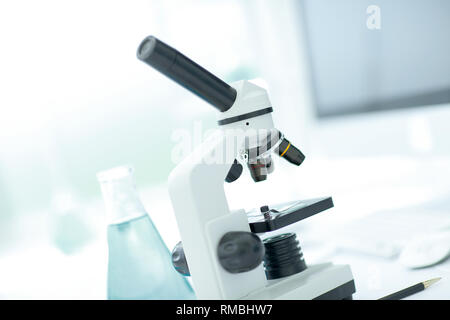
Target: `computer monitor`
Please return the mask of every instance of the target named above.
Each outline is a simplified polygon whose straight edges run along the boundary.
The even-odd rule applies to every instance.
[[[377,1],[375,6],[373,1],[349,0],[337,1],[315,0],[304,0],[301,12],[305,26],[307,44],[306,48],[310,64],[316,111],[319,117],[326,117],[393,109],[450,103],[450,2],[443,0],[419,0]]]
[[[450,2],[445,0],[382,0],[378,1],[344,0],[340,1],[320,0],[303,0],[296,6],[297,20],[303,35],[302,47],[305,53],[310,85],[314,130],[312,147],[317,146],[316,150],[335,155],[414,154],[418,153],[449,154],[450,150],[448,124],[450,120]]]

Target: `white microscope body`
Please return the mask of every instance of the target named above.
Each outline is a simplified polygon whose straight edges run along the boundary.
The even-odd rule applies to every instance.
[[[230,211],[224,188],[225,179],[235,159],[244,162],[246,149],[263,146],[257,144],[262,140],[260,134],[275,129],[271,115],[272,109],[266,90],[248,81],[240,81],[231,85],[236,92],[234,100],[219,115],[219,129],[179,164],[171,173],[169,179],[169,192],[182,240],[182,244],[197,298],[202,299],[312,299],[316,298],[335,299],[351,298],[354,288],[353,278],[349,265],[334,265],[330,263],[309,266],[301,272],[274,280],[268,280],[262,263],[250,270],[242,272],[228,272],[218,259],[218,249],[219,243],[225,234],[236,231],[251,232],[247,214],[243,209]],[[147,37],[138,50],[138,57],[211,103],[202,92],[203,86],[186,76],[186,67],[176,65],[185,63],[184,58],[195,67],[200,67],[173,49],[153,37]],[[203,70],[187,70],[195,76]],[[156,58],[151,57],[152,53]]]

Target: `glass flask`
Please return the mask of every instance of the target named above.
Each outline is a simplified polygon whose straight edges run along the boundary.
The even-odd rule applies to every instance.
[[[139,300],[150,299],[195,299],[195,295],[188,281],[173,268],[171,260],[171,255],[140,200],[136,189],[132,167],[122,166],[96,174],[100,183],[108,218],[107,236],[108,244],[108,260],[107,293],[108,299],[135,299]]]

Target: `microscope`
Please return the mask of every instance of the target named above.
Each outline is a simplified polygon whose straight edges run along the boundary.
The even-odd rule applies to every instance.
[[[210,136],[178,165],[169,175],[168,188],[182,241],[176,245],[172,253],[172,262],[176,270],[186,276],[191,276],[197,299],[351,299],[356,288],[350,267],[346,265],[336,265],[328,263],[307,266],[295,233],[277,233],[271,237],[266,235],[333,207],[332,197],[296,201],[274,205],[261,204],[260,208],[247,212],[243,209],[230,211],[223,184],[236,182],[246,166],[255,182],[265,181],[274,168],[272,154],[277,155],[296,166],[300,165],[305,157],[274,125],[271,114],[273,109],[266,90],[246,80],[236,82],[229,85],[173,48],[153,36],[149,36],[142,41],[137,50],[138,58],[206,101],[218,110],[218,130]]]

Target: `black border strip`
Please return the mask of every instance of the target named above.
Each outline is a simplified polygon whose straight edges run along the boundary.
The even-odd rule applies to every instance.
[[[224,119],[218,121],[218,125],[224,125],[244,120],[263,115],[274,111],[272,107],[268,107],[268,108],[258,110],[248,113],[237,116]]]
[[[313,299],[314,300],[352,300],[352,296],[356,291],[355,283],[354,280],[352,280],[339,286]]]

